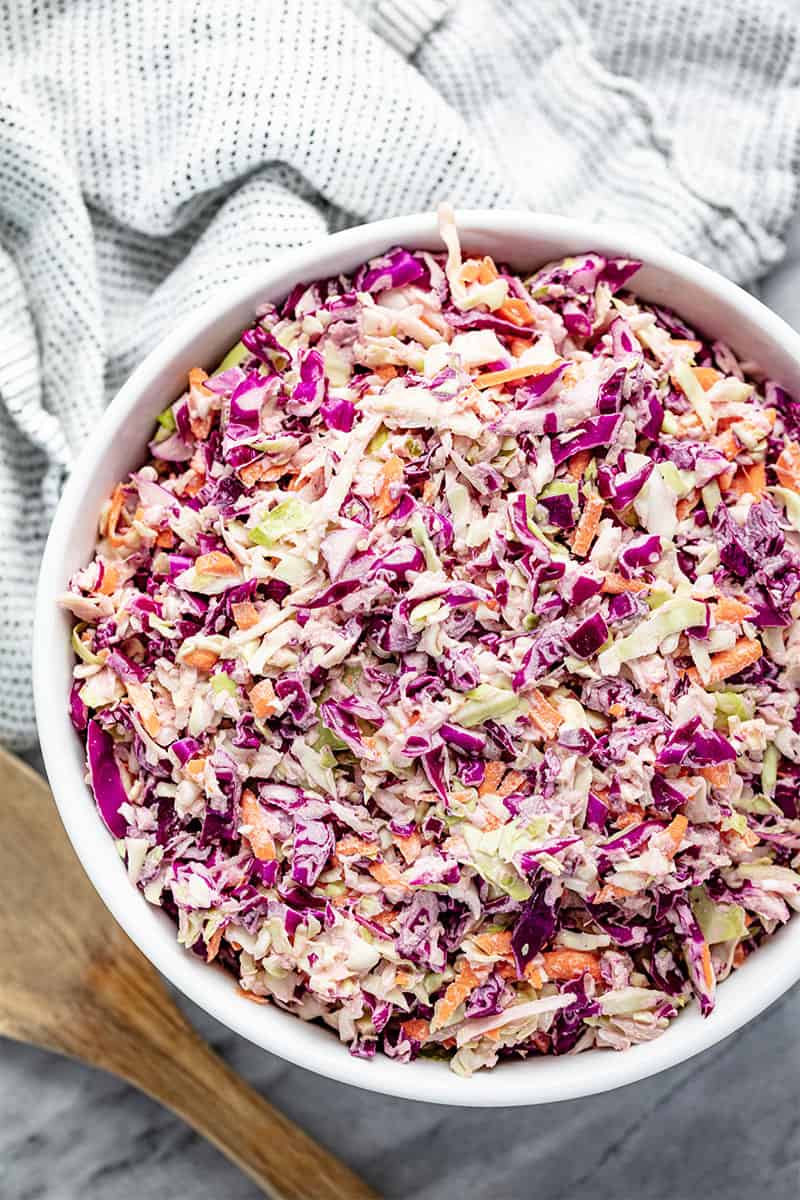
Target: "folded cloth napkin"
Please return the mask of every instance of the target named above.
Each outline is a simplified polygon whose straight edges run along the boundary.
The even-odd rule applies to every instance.
[[[725,7],[698,0],[546,0],[147,0],[40,0],[34,5],[0,4],[0,398],[4,410],[0,440],[0,738],[20,748],[35,738],[29,677],[32,598],[38,561],[61,483],[111,393],[166,329],[226,284],[285,250],[349,224],[432,207],[444,197],[459,205],[526,207],[635,224],[739,280],[751,280],[781,257],[786,226],[797,202],[800,51],[797,14],[772,0],[727,0]]]

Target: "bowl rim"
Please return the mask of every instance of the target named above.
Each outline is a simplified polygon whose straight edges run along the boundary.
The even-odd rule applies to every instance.
[[[323,237],[282,255],[217,292],[165,336],[130,375],[102,415],[95,437],[81,449],[59,501],[42,558],[35,605],[33,670],[36,716],[44,762],[59,814],[79,860],[106,906],[139,949],[174,986],[229,1029],[277,1056],[329,1078],[383,1094],[421,1101],[475,1107],[502,1107],[558,1101],[596,1094],[648,1077],[706,1050],[747,1023],[800,979],[800,922],[792,921],[726,982],[714,1014],[704,1020],[686,1010],[663,1036],[618,1055],[601,1052],[504,1064],[463,1081],[442,1063],[420,1060],[404,1066],[380,1055],[368,1062],[351,1056],[334,1035],[271,1006],[258,1007],[210,982],[219,975],[164,934],[143,911],[151,908],[111,858],[98,849],[98,829],[113,853],[113,845],[101,822],[73,751],[78,741],[66,715],[67,699],[51,683],[51,665],[63,647],[63,628],[54,600],[63,583],[63,558],[81,509],[84,484],[101,466],[108,446],[137,408],[147,388],[188,347],[234,309],[250,304],[254,313],[259,296],[286,294],[297,280],[320,278],[326,261],[349,260],[353,266],[393,245],[436,245],[437,216],[428,211],[372,222]],[[736,312],[741,321],[757,329],[800,368],[800,335],[757,299],[712,270],[628,227],[510,209],[466,209],[456,212],[461,241],[524,236],[563,241],[571,245],[641,259],[654,271],[672,273]],[[798,942],[794,954],[786,953],[789,941]],[[168,918],[154,910],[154,920]]]

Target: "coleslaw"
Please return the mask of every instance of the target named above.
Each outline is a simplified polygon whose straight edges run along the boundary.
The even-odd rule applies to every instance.
[[[88,783],[133,884],[174,919],[182,946],[229,969],[246,997],[331,1026],[356,1056],[441,1057],[463,1076],[507,1058],[629,1046],[658,1036],[690,1001],[711,1012],[718,985],[800,906],[800,717],[800,406],[758,368],[630,290],[639,263],[588,252],[521,276],[485,257],[463,254],[451,210],[439,213],[445,254],[396,248],[345,276],[297,286],[280,306],[267,305],[214,372],[192,369],[184,392],[160,414],[145,464],[119,484],[101,511],[96,553],[61,598],[75,618],[71,719],[86,743]]]

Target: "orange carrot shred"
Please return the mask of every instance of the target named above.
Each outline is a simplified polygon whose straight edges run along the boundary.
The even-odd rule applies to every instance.
[[[406,1021],[401,1024],[402,1029],[408,1038],[423,1043],[428,1041],[430,1037],[430,1023],[426,1020],[419,1018]]]
[[[450,1023],[455,1012],[480,982],[480,979],[468,962],[464,961],[456,978],[450,983],[441,999],[436,1003],[430,1029],[434,1031]]]
[[[104,595],[112,595],[119,583],[119,572],[117,567],[112,563],[105,563],[104,567],[102,580],[100,586],[97,590]]]
[[[644,581],[636,579],[627,579],[618,574],[613,573],[609,573],[605,575],[602,587],[602,592],[608,594],[614,595],[626,592],[638,592],[647,590],[648,586]]]
[[[212,551],[212,552],[198,556],[194,564],[196,571],[201,574],[207,574],[213,576],[225,576],[238,574],[239,566],[231,556],[220,551]]]
[[[675,815],[664,831],[670,838],[672,842],[671,848],[666,852],[666,856],[671,859],[675,856],[685,835],[688,828],[688,820],[685,815],[679,813]]]
[[[369,869],[369,873],[376,881],[384,886],[390,886],[405,891],[410,891],[409,886],[397,870],[388,865],[387,863],[382,862],[372,864]]]
[[[750,618],[755,615],[755,610],[748,602],[732,597],[720,596],[713,607],[714,616],[717,621],[736,623]]]
[[[478,791],[480,796],[496,793],[502,779],[505,769],[505,764],[499,761],[491,761],[486,763],[484,777],[479,787]]]
[[[511,931],[499,931],[501,932],[479,934],[474,939],[477,947],[484,955],[502,957],[508,955],[512,952]]]
[[[525,776],[515,770],[511,770],[507,772],[497,793],[502,798],[509,796],[518,791],[525,781]]]
[[[707,686],[712,686],[737,673],[756,662],[761,656],[763,652],[760,641],[743,637],[736,642],[734,647],[716,653],[711,656],[711,666]],[[700,679],[695,667],[687,671],[687,676],[695,682]]]
[[[373,509],[379,517],[386,517],[392,512],[399,502],[399,497],[392,496],[392,485],[396,484],[403,478],[403,462],[398,456],[392,455],[383,466],[379,475],[380,489],[371,501]]]
[[[729,761],[721,763],[707,766],[699,768],[699,774],[715,787],[720,788],[727,788],[731,784],[733,773],[733,763]]]
[[[124,495],[122,487],[119,483],[115,489],[111,499],[111,503],[107,519],[106,528],[108,539],[113,546],[118,546],[124,544],[125,538],[117,534],[117,527],[124,503]]]
[[[587,450],[581,450],[570,458],[567,465],[569,473],[573,479],[580,480],[583,476],[585,471],[591,460],[591,453]]]
[[[419,857],[422,847],[422,842],[420,836],[417,832],[413,833],[405,837],[395,834],[393,838],[394,843],[400,851],[406,863],[411,864]]]
[[[189,666],[201,671],[206,672],[211,670],[218,660],[218,655],[212,650],[205,648],[194,648],[183,655],[183,661]]]
[[[372,843],[353,834],[346,834],[336,843],[336,853],[340,858],[355,857],[375,857],[380,851],[380,847],[377,841]]]
[[[766,472],[764,463],[758,463],[748,466],[741,466],[736,473],[727,490],[734,492],[738,497],[746,493],[752,494],[757,500],[763,497],[766,491]]]
[[[252,709],[256,717],[260,720],[266,719],[274,714],[277,708],[275,701],[276,697],[272,683],[269,679],[262,679],[249,691],[249,698]]]
[[[706,986],[709,990],[714,987],[715,979],[708,943],[704,943],[701,954],[701,958]]]
[[[784,446],[776,462],[776,474],[779,482],[782,486],[800,493],[800,443],[790,440],[785,442]]]
[[[542,955],[546,972],[551,980],[563,981],[571,979],[585,972],[589,972],[598,983],[602,978],[601,974],[599,956],[596,952],[592,951],[565,949],[556,949],[551,951],[545,951]]]
[[[729,428],[715,435],[709,439],[709,444],[721,453],[730,461],[735,460],[740,452],[741,446],[733,432]]]
[[[548,739],[553,739],[556,735],[560,726],[563,722],[563,718],[559,712],[546,698],[538,688],[533,688],[528,697],[530,703],[529,714],[530,718],[533,722]]]
[[[517,298],[510,298],[498,310],[498,315],[503,318],[518,326],[526,326],[533,324],[533,315],[528,304],[524,300]]]
[[[246,835],[250,844],[254,857],[261,861],[272,861],[276,856],[274,840],[269,827],[267,815],[253,791],[246,788],[242,793],[241,804],[242,824],[250,828],[250,832]]]
[[[723,378],[722,374],[714,368],[706,367],[692,367],[693,373],[703,389],[705,391],[709,390],[716,382]]]
[[[579,521],[572,543],[572,553],[578,556],[586,556],[596,536],[604,506],[604,501],[598,496],[589,496]]]
[[[475,387],[481,390],[490,387],[500,386],[508,382],[512,382],[529,376],[541,374],[552,370],[558,365],[555,361],[546,365],[536,364],[521,365],[476,376],[472,381]]]
[[[258,624],[259,618],[259,614],[254,604],[249,600],[231,604],[231,610],[235,623],[240,630],[247,630]]]

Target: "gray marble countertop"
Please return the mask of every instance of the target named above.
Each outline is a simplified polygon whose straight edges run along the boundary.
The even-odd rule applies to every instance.
[[[796,1200],[800,1194],[800,1110],[797,1081],[800,1076],[800,986],[743,1030],[698,1058],[651,1079],[597,1098],[527,1109],[479,1110],[440,1107],[381,1097],[325,1080],[256,1049],[183,1000],[181,1004],[212,1046],[277,1106],[364,1176],[388,1200],[572,1200],[586,1194],[597,1200],[682,1200],[744,1200],[757,1192],[776,1200]],[[0,1040],[0,1197],[5,1200],[257,1200],[262,1193],[175,1117],[144,1096],[108,1075],[35,1049]],[[786,260],[758,289],[763,299],[800,329],[800,224]]]

